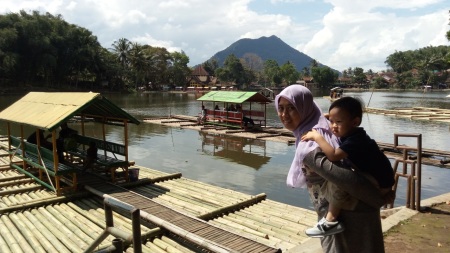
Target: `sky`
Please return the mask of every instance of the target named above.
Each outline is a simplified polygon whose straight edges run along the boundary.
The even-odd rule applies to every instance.
[[[450,29],[449,22],[450,0],[251,0],[63,0],[1,0],[0,14],[16,13],[23,9],[28,12],[37,11],[43,14],[61,15],[66,22],[88,29],[96,36],[103,47],[108,48],[118,39],[125,38],[131,41],[158,47],[164,47],[171,51],[184,52],[190,58],[189,67],[203,63],[238,40],[244,38],[254,39],[275,35],[292,47],[323,64],[340,71],[350,68],[360,67],[366,70],[380,71],[388,69],[385,62],[387,56],[397,51],[414,50],[429,46],[450,45],[444,34]]]

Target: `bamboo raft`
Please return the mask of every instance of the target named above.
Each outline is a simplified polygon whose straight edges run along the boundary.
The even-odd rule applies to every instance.
[[[366,112],[390,116],[393,116],[401,118],[405,118],[413,120],[422,120],[439,122],[450,123],[450,110],[448,109],[433,108],[423,107],[401,108],[388,109],[372,108],[368,107],[364,109]]]
[[[283,142],[291,145],[295,143],[295,138],[291,132],[285,129],[269,127],[262,128],[257,131],[249,131],[215,127],[198,125],[199,124],[192,124],[192,122],[197,120],[193,117],[182,115],[172,115],[174,116],[162,118],[164,119],[154,118],[144,119],[144,122],[164,125],[172,127],[177,127],[191,129],[199,131],[202,131],[214,134],[221,134],[240,137],[269,141]],[[422,151],[422,164],[445,168],[450,168],[450,152],[423,148]],[[387,143],[377,142],[379,146],[389,158],[396,159],[400,159],[402,156],[402,152],[394,148],[393,144]],[[417,154],[411,154],[412,157]]]
[[[284,204],[266,199],[266,194],[249,195],[183,178],[180,173],[169,174],[139,166],[133,166],[140,169],[140,178],[138,182],[123,183],[120,188],[112,187],[105,177],[90,173],[79,176],[79,187],[92,188],[87,191],[58,197],[55,193],[26,178],[17,171],[10,168],[8,163],[0,162],[0,252],[82,252],[101,235],[105,228],[105,217],[103,197],[107,193],[127,203],[131,203],[142,210],[141,214],[142,252],[222,252],[209,249],[204,245],[212,245],[224,249],[228,252],[296,252],[296,248],[308,240],[303,230],[317,222],[317,215],[313,211]],[[129,216],[114,212],[114,225],[126,233],[131,233],[131,221]],[[99,250],[109,248],[115,238],[110,235],[96,248]],[[155,223],[152,217],[160,218],[163,223]],[[127,248],[126,252],[133,252],[132,246]],[[178,231],[172,228],[179,227]]]
[[[128,190],[118,186],[110,184],[97,183],[86,186],[88,190],[100,197],[104,197],[108,195],[124,203],[131,205],[136,208],[140,209],[141,220],[142,219],[151,223],[155,223],[161,227],[185,239],[184,235],[190,234],[191,240],[199,241],[205,247],[214,249],[214,246],[228,250],[226,251],[247,252],[281,252],[281,250],[273,248],[258,242],[238,235],[210,224],[203,220],[183,214],[156,202],[136,192]],[[219,213],[214,214],[205,214],[200,217],[204,218],[208,217],[215,218],[215,216],[223,216]],[[249,205],[253,202],[258,202],[252,199],[245,202]],[[170,226],[164,226],[166,221]],[[221,211],[227,212],[225,209]],[[212,247],[208,246],[212,243]]]

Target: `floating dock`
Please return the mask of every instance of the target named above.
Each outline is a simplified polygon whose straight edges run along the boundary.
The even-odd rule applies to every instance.
[[[253,196],[184,178],[180,173],[169,174],[141,166],[133,166],[140,170],[138,182],[115,184],[108,181],[109,177],[101,177],[95,173],[79,174],[79,189],[76,193],[59,196],[28,178],[9,166],[9,155],[3,151],[0,155],[0,252],[83,252],[101,237],[107,229],[104,199],[111,198],[120,201],[122,206],[130,205],[140,210],[142,252],[296,252],[295,248],[301,245],[309,239],[304,233],[305,229],[316,223],[317,217],[314,211],[269,200],[264,193]],[[113,213],[114,223],[114,230],[130,237],[133,231],[130,215],[118,211]],[[115,237],[109,234],[94,250],[105,250],[113,244]],[[126,252],[135,252],[130,242],[125,241]]]
[[[172,115],[174,116],[159,118],[148,118],[143,120],[142,122],[158,124],[174,127],[190,129],[199,131],[203,131],[214,134],[220,134],[269,141],[273,141],[286,143],[292,146],[295,142],[295,138],[291,131],[283,128],[267,127],[250,130],[247,131],[243,129],[231,129],[224,127],[220,127],[212,125],[198,125],[196,122],[196,118],[192,116],[178,115]],[[422,151],[422,164],[450,169],[450,152],[423,148]],[[394,145],[390,143],[377,142],[379,146],[389,158],[396,159],[402,157],[402,151],[395,149]],[[414,160],[414,156],[418,154],[410,153],[411,160]]]
[[[417,120],[434,121],[439,122],[450,123],[450,110],[448,109],[421,107],[403,108],[385,109],[366,107],[365,112],[384,115],[388,116],[392,116],[401,118],[405,118],[413,120]]]

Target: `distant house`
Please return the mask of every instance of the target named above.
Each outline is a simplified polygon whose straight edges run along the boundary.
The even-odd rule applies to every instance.
[[[200,65],[199,65],[193,69],[191,74],[187,79],[188,87],[189,87],[200,88],[198,87],[205,88],[216,87],[217,81],[218,83],[217,78],[211,75]]]
[[[386,83],[390,86],[394,85],[397,81],[396,78],[396,74],[393,72],[378,72],[380,73],[376,73],[384,80],[382,81]]]
[[[303,85],[308,88],[310,89],[314,88],[318,88],[316,83],[314,83],[313,77],[308,76],[304,76],[302,79],[297,81],[296,83],[299,84]]]
[[[337,81],[336,84],[337,85],[341,87],[352,87],[352,79],[349,77],[340,76]]]

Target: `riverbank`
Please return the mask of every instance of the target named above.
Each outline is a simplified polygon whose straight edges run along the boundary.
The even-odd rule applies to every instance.
[[[381,215],[386,217],[382,221],[382,227],[384,235],[385,249],[385,253],[439,253],[450,252],[450,240],[449,236],[450,228],[450,193],[447,193],[421,201],[421,212],[402,207],[381,211]],[[312,238],[292,250],[292,252],[303,253],[322,253],[319,239]]]

